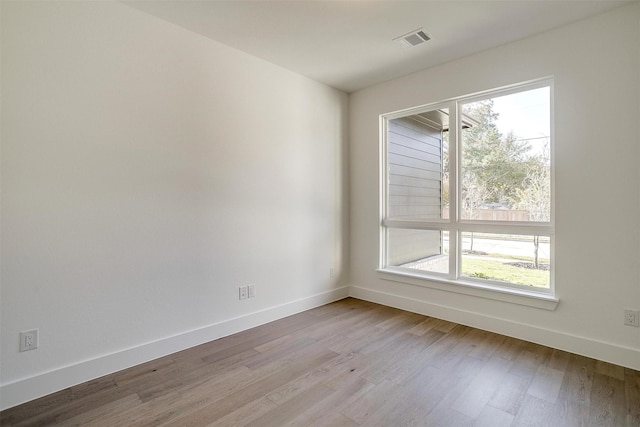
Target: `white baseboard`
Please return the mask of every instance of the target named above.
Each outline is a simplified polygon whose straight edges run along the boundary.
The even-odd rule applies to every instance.
[[[234,318],[181,334],[77,363],[0,386],[0,411],[55,392],[94,379],[189,348],[260,325],[276,320],[347,297],[349,293],[349,287],[339,288]]]
[[[640,351],[614,344],[494,317],[393,294],[354,286],[347,286],[276,306],[163,339],[77,363],[0,386],[0,411],[60,390],[198,345],[344,298],[348,296],[450,321],[540,344],[635,369],[640,371]]]
[[[351,285],[349,293],[352,297],[441,319],[516,338],[581,355],[637,370],[640,370],[640,350],[622,346],[585,337],[542,328],[509,320],[468,311],[389,293],[359,287]]]

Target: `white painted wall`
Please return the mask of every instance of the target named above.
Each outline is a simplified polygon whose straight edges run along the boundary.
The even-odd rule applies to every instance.
[[[114,2],[1,2],[2,69],[1,164],[2,201],[1,328],[2,409],[88,379],[345,296],[347,275],[346,184],[348,95]],[[18,332],[33,328],[40,329],[40,349],[18,353]],[[238,302],[238,285],[256,283],[257,298]]]
[[[623,325],[623,308],[640,309],[640,169],[637,162],[640,156],[640,5],[636,3],[599,16],[356,92],[350,96],[351,268],[352,295],[480,327],[640,369],[640,329]],[[379,151],[378,118],[380,114],[551,75],[555,78],[556,244],[556,285],[560,303],[555,312],[546,310],[382,280],[377,272],[379,239]]]

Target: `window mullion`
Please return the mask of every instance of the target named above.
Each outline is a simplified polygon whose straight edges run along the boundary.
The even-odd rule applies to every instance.
[[[449,202],[450,206],[449,211],[449,215],[451,226],[449,237],[449,272],[450,278],[455,279],[459,278],[460,254],[460,240],[457,225],[459,221],[459,210],[458,171],[459,163],[458,159],[459,147],[459,120],[458,103],[454,101],[449,104],[450,115],[449,138]]]

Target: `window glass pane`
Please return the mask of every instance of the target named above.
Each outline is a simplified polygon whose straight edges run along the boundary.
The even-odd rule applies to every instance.
[[[449,109],[438,109],[388,121],[387,147],[388,153],[388,217],[393,218],[436,220],[448,217],[448,146],[444,136],[449,125]]]
[[[409,268],[424,271],[442,273],[448,273],[449,269],[449,257],[448,253],[449,243],[449,235],[448,231],[428,230],[402,229],[393,229],[388,229],[388,266],[393,266]]]
[[[460,208],[461,218],[469,220],[549,222],[551,209],[550,182],[550,87],[544,87],[504,96],[500,96],[462,105],[461,157],[460,190],[461,204]]]
[[[463,276],[481,279],[488,279],[501,282],[544,288],[550,288],[550,237],[544,236],[493,234],[470,232],[463,232],[462,237],[462,263],[461,267]]]

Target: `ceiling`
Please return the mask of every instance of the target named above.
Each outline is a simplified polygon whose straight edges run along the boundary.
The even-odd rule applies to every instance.
[[[283,1],[271,0],[124,0],[128,5],[232,47],[341,90],[350,92],[493,47],[561,26],[633,2],[613,0],[441,0],[410,1],[406,0],[382,1],[356,0],[344,1],[302,0]],[[411,48],[403,48],[392,39],[422,27],[431,38],[430,42]]]

